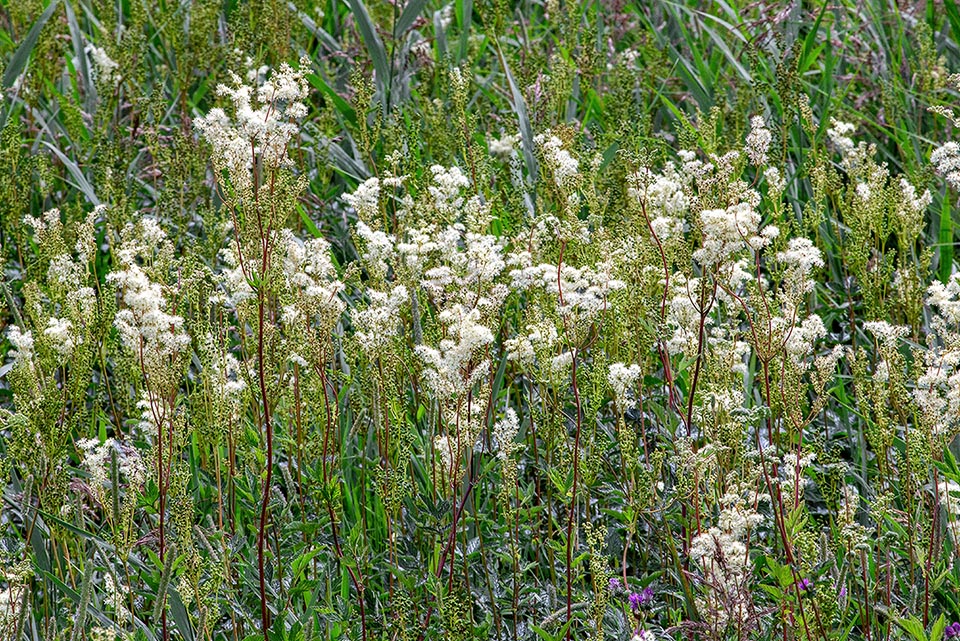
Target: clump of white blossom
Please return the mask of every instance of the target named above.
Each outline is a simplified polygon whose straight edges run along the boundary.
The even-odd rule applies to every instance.
[[[252,170],[255,161],[273,169],[290,164],[287,149],[289,143],[299,132],[297,121],[307,115],[307,108],[304,102],[308,91],[304,73],[309,66],[309,60],[300,60],[300,69],[294,69],[284,62],[261,84],[248,85],[237,75],[233,73],[233,86],[219,84],[216,93],[231,103],[233,115],[229,116],[222,108],[217,107],[195,121],[195,126],[211,146],[215,165],[220,170],[228,169],[231,182],[239,192],[253,186]]]

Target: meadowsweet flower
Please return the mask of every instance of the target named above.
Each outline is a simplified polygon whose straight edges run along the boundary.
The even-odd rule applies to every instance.
[[[628,366],[622,363],[614,363],[609,366],[608,381],[613,391],[618,403],[623,403],[627,397],[627,392],[633,388],[641,374],[640,366],[636,364],[632,364]]]
[[[115,75],[119,65],[115,61],[111,59],[103,49],[92,44],[87,44],[85,51],[93,61],[95,66],[95,72],[97,80],[105,86],[113,85],[117,81],[119,81],[119,76]]]
[[[502,460],[509,458],[516,445],[514,441],[519,431],[519,419],[515,411],[511,408],[507,408],[503,419],[497,422],[494,427],[494,436],[498,444],[499,448],[496,456]]]
[[[939,493],[941,504],[946,511],[951,515],[955,517],[960,516],[960,484],[950,479],[938,481],[937,489]]]
[[[367,291],[369,302],[365,308],[353,312],[352,320],[356,329],[354,335],[363,350],[374,356],[388,344],[392,336],[396,335],[400,328],[400,309],[409,298],[408,289],[402,285],[396,285],[390,292],[382,292],[371,289]]]
[[[343,283],[338,280],[336,271],[331,258],[329,242],[322,238],[314,238],[304,241],[295,236],[291,230],[285,228],[279,235],[285,251],[283,258],[283,272],[289,288],[299,294],[294,301],[304,319],[319,318],[323,327],[328,329],[335,324],[347,306],[337,295],[343,288]]]
[[[946,285],[936,280],[928,287],[927,292],[926,304],[935,309],[940,316],[951,324],[960,325],[960,273],[952,274]]]
[[[900,181],[900,185],[903,198],[902,202],[909,212],[920,213],[925,211],[932,202],[932,195],[928,189],[918,196],[915,187],[905,178],[901,177]]]
[[[873,334],[881,341],[893,345],[899,340],[909,334],[909,328],[902,326],[898,326],[892,325],[886,321],[868,321],[863,324],[863,329]]]
[[[447,338],[441,340],[437,348],[421,345],[416,346],[415,352],[425,366],[425,383],[441,398],[458,397],[465,394],[485,371],[485,361],[471,367],[474,355],[482,348],[493,343],[494,338],[490,329],[479,323],[480,312],[476,308],[468,309],[459,304],[455,304],[451,308],[443,310],[439,315],[439,320],[445,325]]]
[[[439,214],[443,217],[449,217],[456,213],[462,205],[464,201],[460,194],[462,189],[469,187],[470,181],[457,166],[447,168],[440,165],[434,165],[430,167],[432,175],[432,184],[427,188],[433,199],[433,204]]]
[[[51,259],[48,269],[47,276],[48,282],[55,284],[65,289],[72,289],[80,287],[83,280],[84,271],[82,266],[77,262],[75,262],[69,254],[64,253],[56,256]]]
[[[827,129],[827,134],[831,141],[837,149],[841,156],[845,158],[850,156],[855,149],[855,144],[850,136],[855,130],[855,126],[845,122],[831,119],[831,127]]]
[[[960,189],[960,146],[956,142],[950,141],[942,145],[933,151],[931,155],[930,160],[938,174],[944,177],[948,184],[955,189]]]
[[[564,148],[562,141],[556,136],[550,133],[537,135],[534,139],[534,143],[541,149],[545,160],[552,173],[554,183],[563,190],[574,186],[579,176],[579,161]]]
[[[388,265],[392,258],[394,251],[394,241],[393,237],[381,231],[374,231],[361,220],[356,225],[356,233],[362,244],[361,255],[365,265],[372,275],[378,278],[383,278],[387,275]]]
[[[64,358],[69,358],[77,344],[82,341],[82,337],[77,336],[73,331],[73,324],[69,319],[52,317],[48,321],[47,327],[44,331],[44,336],[48,338],[53,349]]]
[[[526,327],[527,334],[514,337],[503,342],[508,360],[515,361],[528,366],[533,363],[537,349],[549,349],[557,342],[558,334],[556,327],[551,323],[544,323],[540,324],[531,324]]]
[[[116,270],[107,275],[107,281],[116,284],[122,293],[126,308],[118,311],[115,318],[115,323],[125,347],[134,354],[145,353],[145,360],[158,367],[164,366],[165,361],[185,349],[190,344],[190,338],[183,329],[184,321],[182,317],[163,311],[167,304],[160,285],[150,281],[146,274],[134,262],[120,270]]]
[[[32,361],[34,350],[34,339],[31,331],[23,332],[18,325],[11,325],[7,331],[7,338],[14,348],[8,354],[16,364]]]
[[[647,215],[654,220],[661,218],[669,220],[675,220],[684,216],[689,208],[689,198],[684,187],[683,176],[678,173],[672,162],[668,162],[662,174],[657,174],[645,168],[637,172],[630,177],[628,184],[628,196],[635,201],[643,204],[647,211]]]
[[[749,247],[756,251],[763,248],[769,243],[769,239],[759,235],[760,215],[749,203],[740,203],[724,209],[705,210],[700,213],[703,235],[702,247],[693,252],[694,259],[704,265],[715,265],[723,262],[735,254]]]
[[[488,148],[491,155],[502,160],[509,160],[516,152],[516,147],[520,140],[520,134],[505,135],[500,138],[490,138],[488,141]]]
[[[772,139],[772,135],[769,129],[767,129],[762,116],[754,116],[751,120],[751,130],[746,139],[745,152],[751,163],[756,166],[766,164],[767,160],[767,153]]]
[[[763,174],[768,186],[771,198],[776,200],[783,193],[786,187],[786,181],[777,167],[768,167]]]
[[[795,269],[805,277],[816,268],[822,268],[824,264],[821,251],[815,246],[811,240],[805,237],[797,237],[789,240],[787,250],[780,252],[776,255],[777,260],[790,268]]]
[[[557,382],[564,381],[569,378],[574,356],[572,351],[564,351],[552,359],[550,365],[550,371],[552,379]]]
[[[120,475],[133,485],[140,485],[146,478],[146,469],[144,463],[139,453],[135,448],[122,444],[114,439],[108,437],[102,444],[96,437],[77,440],[77,446],[83,455],[82,464],[90,475],[90,485],[95,491],[100,492],[110,486],[109,476],[111,468],[111,452],[117,452],[117,465]]]
[[[26,215],[23,220],[24,224],[34,229],[34,241],[39,245],[44,245],[46,238],[60,234],[63,228],[60,218],[61,214],[59,208],[53,208],[43,213],[40,218],[30,215]]]
[[[274,169],[288,164],[287,145],[300,130],[294,121],[304,117],[308,111],[303,101],[308,93],[304,72],[310,61],[301,60],[301,70],[295,70],[284,62],[261,86],[245,85],[239,77],[233,74],[234,87],[221,84],[217,87],[217,94],[227,98],[233,105],[234,119],[230,118],[222,108],[215,108],[195,121],[196,128],[212,147],[215,165],[221,170],[226,169],[234,186],[241,190],[251,187],[253,178],[251,172],[255,157],[265,166]]]
[[[379,213],[380,182],[378,178],[373,177],[359,184],[354,192],[349,194],[345,193],[341,197],[342,200],[356,211],[358,216],[361,221],[371,221],[376,219]]]
[[[444,435],[434,437],[434,447],[440,459],[442,473],[445,475],[452,475],[454,463],[457,457],[457,450],[455,441],[449,436]]]

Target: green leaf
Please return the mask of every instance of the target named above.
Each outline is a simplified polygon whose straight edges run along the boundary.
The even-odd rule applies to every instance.
[[[389,102],[390,70],[387,55],[383,43],[371,18],[362,0],[348,0],[350,7],[358,28],[366,46],[376,73],[375,82],[380,95],[384,112],[389,111]]]
[[[24,70],[31,54],[38,40],[41,31],[54,12],[59,0],[52,0],[31,28],[15,52],[5,68],[0,84],[4,90],[10,88]],[[12,102],[0,115],[0,130],[3,129],[13,106]]]
[[[537,179],[537,164],[533,151],[533,132],[523,95],[515,81],[498,41],[494,40],[496,52],[502,69],[504,73],[511,91],[511,106],[517,116],[522,140],[523,153],[528,172],[528,184]],[[535,205],[530,194],[525,192],[524,198],[530,217],[535,214]]]
[[[409,0],[403,10],[399,18],[395,24],[393,32],[394,38],[401,36],[410,28],[423,11],[426,5],[426,0]]]
[[[950,192],[947,191],[942,201],[940,216],[939,235],[939,275],[941,282],[946,283],[949,279],[952,273],[954,257],[952,213],[952,209],[950,201]]]
[[[900,618],[896,619],[897,624],[907,632],[914,641],[928,641],[922,624],[916,617],[911,617],[909,618]]]
[[[305,77],[308,82],[331,100],[339,113],[351,124],[355,126],[357,121],[355,111],[346,100],[341,97],[319,74],[308,74]]]
[[[931,629],[930,637],[930,641],[941,641],[943,638],[946,626],[946,620],[944,614],[941,613],[940,617],[935,621]]]
[[[4,89],[10,88],[16,79],[22,73],[39,37],[40,32],[55,10],[59,0],[52,0],[45,10],[33,25],[7,65],[1,81]]]
[[[46,141],[40,141],[46,146],[51,149],[64,165],[69,173],[73,178],[76,183],[71,183],[82,192],[87,198],[88,202],[94,206],[102,204],[95,192],[93,187],[81,170],[78,164],[66,156],[60,149]]]

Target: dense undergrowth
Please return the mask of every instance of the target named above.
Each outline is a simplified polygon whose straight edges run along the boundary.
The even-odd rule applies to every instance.
[[[960,635],[960,474],[954,441],[960,432],[960,275],[954,271],[954,208],[960,188],[960,147],[956,142],[960,14],[954,2],[725,3],[617,1],[257,0],[8,0],[1,2],[0,235],[4,264],[0,377],[0,638],[28,640],[589,639],[939,640]]]

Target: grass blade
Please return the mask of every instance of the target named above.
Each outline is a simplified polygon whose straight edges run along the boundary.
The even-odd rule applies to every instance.
[[[415,21],[422,13],[426,5],[426,0],[409,0],[402,12],[394,27],[394,38],[401,36],[408,30],[409,30]]]
[[[39,37],[40,32],[55,10],[59,0],[52,0],[45,10],[33,25],[21,44],[13,55],[4,72],[2,79],[3,88],[10,88],[15,80],[22,73]]]
[[[528,185],[532,185],[538,174],[537,164],[533,151],[533,132],[523,95],[514,79],[498,41],[494,41],[497,55],[511,92],[511,106],[517,116],[522,140],[523,153],[528,172]],[[528,192],[525,196],[528,212],[532,216],[535,211],[535,204]]]
[[[941,282],[946,283],[952,274],[954,257],[952,213],[952,209],[949,194],[943,197],[939,223],[939,275]]]
[[[390,72],[387,54],[383,43],[371,18],[362,0],[348,0],[350,7],[358,28],[366,46],[375,70],[375,84],[380,95],[384,112],[388,111],[389,103]]]

